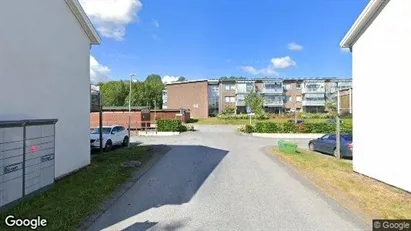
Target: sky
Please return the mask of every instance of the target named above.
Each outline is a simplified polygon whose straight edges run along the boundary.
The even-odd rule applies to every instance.
[[[196,0],[79,0],[102,39],[102,43],[91,48],[90,65],[91,82],[128,79],[131,73],[136,74],[136,80],[144,80],[148,74],[159,74],[165,82],[173,81],[181,75],[190,80],[216,78],[223,76],[241,76],[250,78],[269,77],[281,78],[304,77],[330,77],[351,78],[351,52],[340,49],[339,43],[366,5],[368,0],[223,0],[216,1]]]

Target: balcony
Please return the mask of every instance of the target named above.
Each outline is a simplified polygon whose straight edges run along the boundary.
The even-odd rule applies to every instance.
[[[264,88],[262,89],[262,93],[267,94],[281,94],[285,91],[284,90],[281,86],[281,88]]]
[[[247,94],[254,90],[255,89],[254,84],[255,83],[237,83],[236,86],[236,94]]]
[[[303,100],[302,102],[302,106],[325,106],[325,100]]]
[[[320,93],[324,94],[325,93],[325,89],[323,88],[318,88],[320,87],[314,88],[312,88],[306,87],[302,89],[302,94],[313,93]]]
[[[282,107],[284,104],[285,103],[281,100],[264,100],[263,106],[275,106]]]
[[[236,102],[236,106],[246,106],[245,100],[243,99],[237,99]]]

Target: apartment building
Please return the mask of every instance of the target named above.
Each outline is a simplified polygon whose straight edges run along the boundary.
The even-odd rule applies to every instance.
[[[230,107],[236,108],[236,113],[246,113],[246,106],[245,99],[248,94],[253,91],[262,96],[264,111],[278,114],[298,111],[302,112],[319,113],[325,112],[326,106],[326,101],[334,99],[337,90],[352,88],[351,79],[321,78],[294,78],[292,79],[262,79],[240,80],[200,80],[179,82],[175,82],[167,85],[167,90],[163,92],[163,108],[183,108],[190,109],[192,113],[192,117],[202,118],[216,115],[223,112],[225,108]]]
[[[295,111],[299,112],[303,110],[302,107],[302,90],[303,80],[294,79],[292,80],[285,80],[283,81],[284,89],[284,96],[285,94],[284,101],[284,111],[287,112],[295,112]]]

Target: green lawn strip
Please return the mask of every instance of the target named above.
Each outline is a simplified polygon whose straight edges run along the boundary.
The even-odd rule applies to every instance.
[[[273,153],[281,160],[285,163],[292,166],[302,175],[311,180],[314,184],[328,195],[344,206],[357,212],[361,217],[368,222],[372,219],[406,219],[411,217],[411,194],[385,184],[368,177],[353,172],[351,163],[343,160],[339,160],[332,157],[303,150],[291,154],[280,152],[277,148],[273,148]]]
[[[250,119],[220,119],[216,117],[212,117],[210,118],[204,118],[198,119],[195,123],[199,124],[212,125],[245,125],[250,123]],[[254,124],[257,122],[266,122],[270,121],[278,123],[284,123],[293,119],[276,119],[260,120],[252,119],[252,124]],[[329,119],[304,119],[305,124],[306,123],[322,123],[327,121]],[[353,120],[349,119],[343,119],[341,120],[349,122]]]
[[[74,230],[84,219],[93,214],[103,201],[120,185],[128,180],[135,169],[121,167],[120,164],[130,160],[137,160],[141,161],[143,166],[152,156],[149,147],[143,146],[127,149],[119,149],[107,153],[99,154],[94,158],[89,166],[73,174],[58,181],[53,188],[43,193],[37,195],[33,198],[22,202],[15,207],[1,213],[0,214],[2,221],[0,224],[0,230],[12,230],[4,224],[4,218],[8,215],[13,215],[20,218],[35,218],[39,215],[48,220],[48,226],[43,230]]]

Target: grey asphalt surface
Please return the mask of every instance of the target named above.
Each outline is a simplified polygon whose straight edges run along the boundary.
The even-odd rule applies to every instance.
[[[227,126],[218,126],[194,125],[198,131],[170,137],[138,137],[138,141],[144,144],[165,144],[170,146],[171,150],[101,216],[96,221],[88,230],[280,230],[370,230],[364,222],[318,191],[310,184],[274,158],[265,153],[265,147],[276,144],[275,139],[253,137],[236,133],[235,127]],[[297,142],[307,146],[306,140]]]

